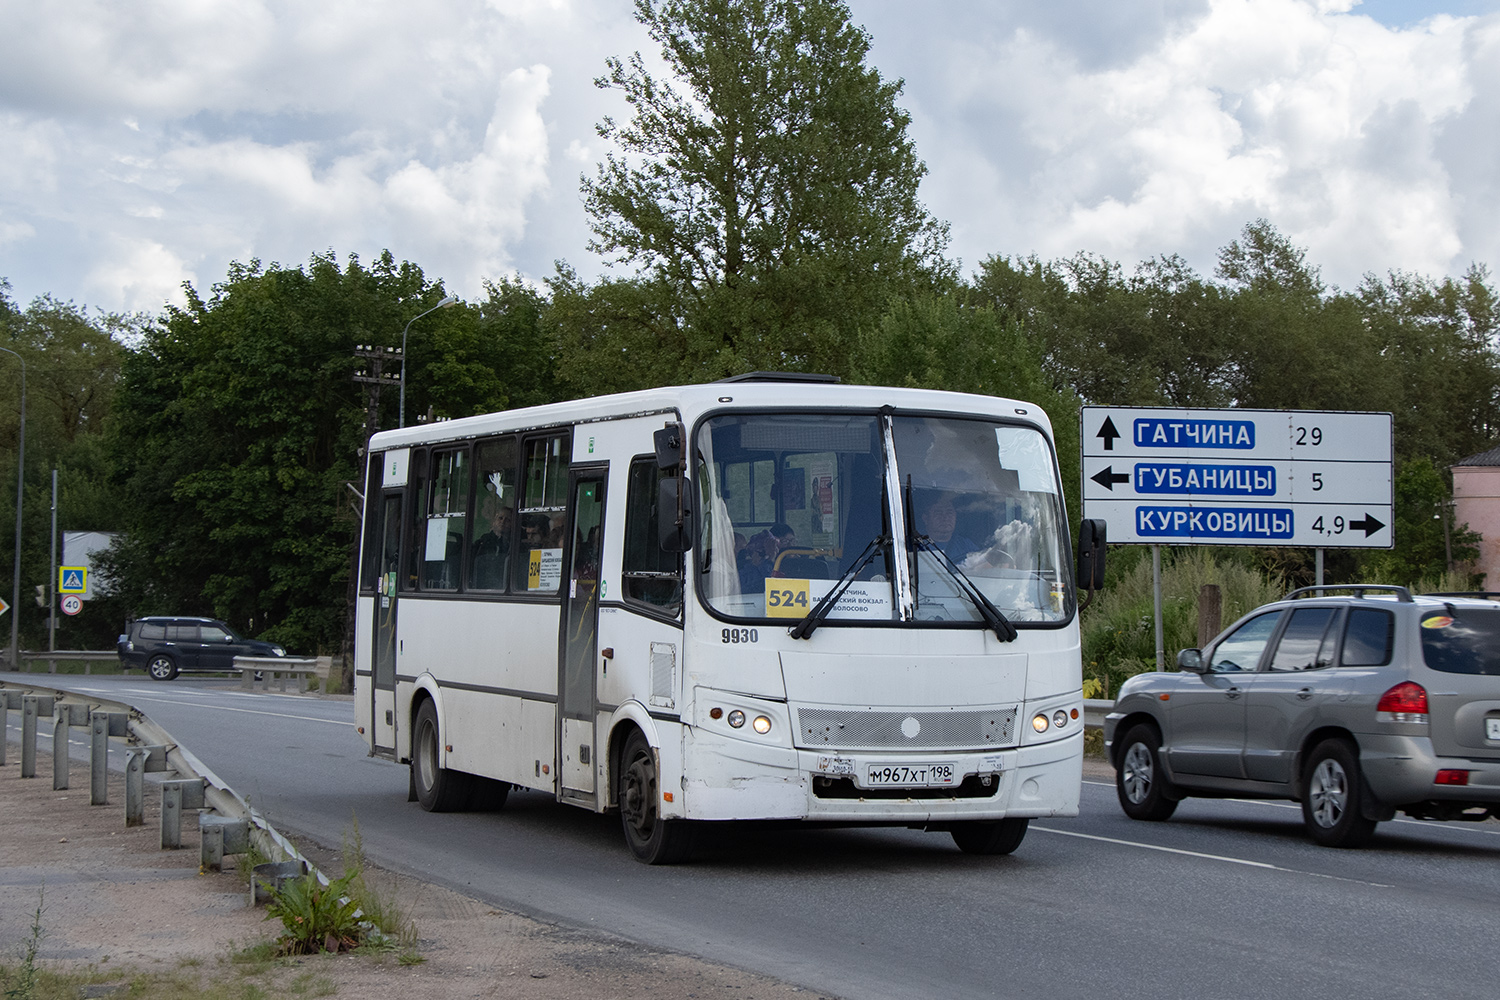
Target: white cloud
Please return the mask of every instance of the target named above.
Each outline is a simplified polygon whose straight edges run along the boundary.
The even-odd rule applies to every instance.
[[[369,257],[387,247],[470,299],[501,273],[543,278],[560,257],[596,275],[577,184],[604,152],[593,127],[604,115],[629,116],[618,94],[593,87],[607,56],[656,51],[625,6],[566,0],[340,0],[310,5],[278,0],[148,0],[122,7],[97,0],[0,0],[0,257],[0,269],[22,301],[45,291],[111,308],[159,308],[186,279],[212,284],[234,258],[299,263],[328,248]],[[1362,272],[1396,266],[1452,274],[1474,259],[1500,261],[1500,14],[1383,25],[1346,0],[1082,0],[1063,6],[948,0],[937,18],[889,0],[853,0],[853,15],[874,33],[873,59],[887,77],[904,77],[914,139],[931,170],[922,194],[936,214],[953,222],[954,250],[971,268],[987,254],[1099,252],[1128,261],[1172,251],[1211,271],[1214,251],[1260,215],[1306,246],[1329,280],[1350,286]]]
[[[1125,59],[1099,61],[1069,38],[1039,29],[1022,14],[997,29],[951,32],[941,50],[922,53],[947,67],[931,76],[908,72],[908,92],[922,112],[914,129],[920,141],[936,133],[943,141],[919,146],[932,170],[925,194],[936,213],[954,218],[955,248],[972,266],[989,253],[1069,254],[1084,249],[1130,260],[1179,251],[1204,270],[1212,269],[1213,252],[1253,218],[1264,216],[1309,250],[1329,278],[1350,286],[1366,271],[1400,267],[1441,274],[1461,269],[1475,251],[1494,252],[1464,240],[1464,201],[1438,148],[1440,137],[1474,104],[1476,75],[1494,79],[1497,57],[1489,43],[1497,19],[1431,17],[1409,28],[1392,29],[1358,13],[1349,3],[1300,0],[1214,0],[1164,23]]]

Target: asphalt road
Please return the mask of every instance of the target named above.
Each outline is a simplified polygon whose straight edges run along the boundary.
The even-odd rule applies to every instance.
[[[336,845],[358,822],[366,854],[376,863],[452,887],[502,907],[724,962],[851,998],[1099,996],[1112,997],[1493,997],[1500,973],[1494,947],[1500,925],[1500,824],[1386,823],[1369,849],[1349,852],[1316,847],[1303,836],[1294,803],[1188,800],[1167,824],[1136,823],[1122,816],[1110,783],[1085,781],[1080,818],[1037,821],[1017,854],[1001,859],[959,854],[948,835],[901,830],[794,830],[744,825],[713,833],[685,867],[648,868],[628,857],[615,817],[590,815],[535,793],[515,793],[501,812],[436,815],[406,801],[407,769],[369,758],[353,729],[351,701],[237,691],[230,683],[189,678],[158,684],[136,678],[70,678],[65,686],[133,704],[157,721],[282,830]]]

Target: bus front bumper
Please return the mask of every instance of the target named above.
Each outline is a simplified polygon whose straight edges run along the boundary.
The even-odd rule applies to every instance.
[[[913,825],[1020,817],[1077,816],[1081,784],[1082,731],[1047,743],[990,751],[926,751],[919,753],[816,751],[760,746],[687,728],[684,738],[684,792],[677,815],[695,820],[792,819],[831,823]],[[896,784],[875,786],[870,783],[871,770]]]

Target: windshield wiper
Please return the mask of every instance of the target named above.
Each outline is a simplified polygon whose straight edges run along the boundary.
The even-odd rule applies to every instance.
[[[938,556],[938,564],[947,570],[995,633],[1001,642],[1013,642],[1019,634],[1016,629],[947,554],[925,535],[917,535],[914,540],[918,548]]]
[[[880,534],[870,541],[861,555],[805,617],[798,621],[790,630],[790,635],[797,639],[807,639],[826,618],[842,595],[858,574],[884,546],[890,540],[886,534]]]

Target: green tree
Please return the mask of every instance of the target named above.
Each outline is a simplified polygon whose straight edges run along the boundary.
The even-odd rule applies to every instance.
[[[636,0],[637,17],[660,47],[672,79],[655,79],[638,53],[628,61],[612,58],[598,86],[621,92],[635,115],[627,125],[606,118],[598,134],[620,147],[581,185],[594,234],[590,249],[642,271],[643,287],[635,294],[607,281],[603,303],[596,302],[563,271],[554,292],[568,300],[559,315],[563,344],[637,355],[650,347],[634,341],[642,328],[663,340],[644,384],[707,379],[754,368],[809,369],[844,374],[855,333],[880,315],[890,298],[951,276],[941,256],[948,233],[916,199],[924,169],[907,134],[909,116],[895,104],[902,86],[866,64],[870,36],[850,23],[847,7],[831,0]],[[630,320],[615,324],[616,305],[623,305]]]
[[[8,298],[9,285],[0,281],[0,346],[18,354],[25,362],[27,400],[21,580],[24,599],[11,613],[19,617],[23,647],[46,648],[46,612],[32,602],[33,586],[50,582],[51,470],[58,470],[58,532],[77,530],[112,531],[121,525],[118,505],[108,486],[108,457],[102,443],[126,350],[122,342],[136,337],[141,318],[95,311],[43,295],[22,310]],[[10,354],[0,354],[0,512],[0,565],[5,566],[3,594],[9,601],[14,549],[13,521],[20,415],[20,366]],[[120,622],[106,601],[94,601],[81,617],[61,619],[57,640],[66,648],[93,648],[113,641]],[[5,619],[4,634],[8,643],[9,619]]]
[[[368,267],[352,256],[343,267],[333,254],[314,256],[306,269],[235,263],[206,300],[189,287],[186,307],[169,309],[127,361],[111,443],[128,530],[114,551],[112,568],[121,599],[133,613],[207,613],[301,652],[339,649],[343,636],[346,586],[357,529],[346,484],[361,482],[367,389],[351,377],[367,364],[353,354],[360,345],[398,346],[406,322],[440,300],[443,286],[386,252]],[[407,422],[489,411],[548,392],[547,349],[540,330],[538,297],[518,285],[493,284],[485,304],[438,310],[410,328],[407,344]],[[381,397],[381,426],[395,426],[398,394],[388,388]]]

